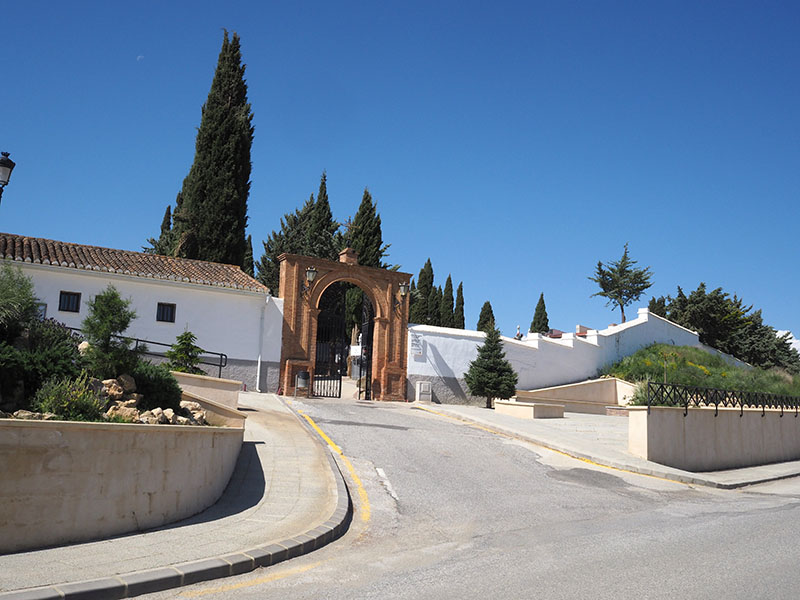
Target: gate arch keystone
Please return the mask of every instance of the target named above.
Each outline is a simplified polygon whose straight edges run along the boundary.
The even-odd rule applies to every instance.
[[[375,310],[372,364],[372,397],[376,400],[406,401],[407,355],[408,295],[400,296],[399,284],[409,285],[411,274],[358,265],[356,254],[352,249],[346,249],[340,253],[338,262],[292,254],[283,254],[278,257],[280,264],[280,296],[284,301],[284,315],[281,356],[281,386],[285,395],[294,395],[296,376],[300,371],[309,371],[313,382],[316,354],[317,321],[320,311],[318,307],[323,292],[334,283],[347,282],[357,285],[369,298]],[[311,282],[307,281],[306,272],[311,266],[316,270],[316,278]]]

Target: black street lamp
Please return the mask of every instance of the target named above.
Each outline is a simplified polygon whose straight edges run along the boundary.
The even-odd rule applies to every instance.
[[[0,200],[2,199],[2,195],[4,188],[8,183],[10,179],[11,173],[16,165],[9,157],[9,152],[0,152]]]

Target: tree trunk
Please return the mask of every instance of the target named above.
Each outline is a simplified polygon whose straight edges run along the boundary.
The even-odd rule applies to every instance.
[[[626,319],[624,311],[624,307],[621,303],[620,305],[621,315],[621,323],[625,323],[626,321]]]

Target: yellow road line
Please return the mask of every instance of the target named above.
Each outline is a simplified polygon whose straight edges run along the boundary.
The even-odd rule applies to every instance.
[[[287,577],[305,572],[315,568],[327,561],[320,561],[310,565],[300,566],[284,570],[262,577],[243,582],[199,590],[182,592],[179,596],[187,598],[193,598],[251,587],[279,580]]]
[[[688,486],[692,486],[693,484],[653,475],[628,470],[595,462],[590,459],[578,456],[546,446],[526,438],[490,428],[485,427],[470,421],[466,420],[420,406],[415,406],[413,408],[450,419],[471,427],[510,439],[520,440],[540,447],[561,455],[584,462],[591,465],[603,468],[636,475]]]
[[[361,520],[365,523],[369,521],[371,517],[371,511],[369,499],[366,491],[355,469],[349,459],[343,453],[340,447],[333,442],[330,438],[313,420],[313,419],[300,410],[296,410],[300,415],[306,419],[309,424],[329,446],[333,450],[337,453],[349,472],[357,488],[360,508],[359,513]]]

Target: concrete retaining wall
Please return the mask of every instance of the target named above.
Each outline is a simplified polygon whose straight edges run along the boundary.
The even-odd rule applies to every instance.
[[[517,390],[530,390],[578,382],[595,377],[601,369],[644,347],[657,342],[681,346],[701,346],[697,333],[684,328],[643,309],[639,309],[637,319],[602,330],[588,330],[584,335],[566,334],[557,339],[532,333],[522,340],[503,337],[503,344],[507,359],[519,376]],[[409,398],[414,398],[413,392],[415,381],[431,381],[435,403],[480,404],[481,400],[469,394],[463,378],[485,337],[483,332],[419,325],[409,325],[408,368]],[[722,355],[733,364],[744,365],[730,356]]]
[[[243,439],[243,428],[91,423],[0,419],[0,554],[106,537],[161,525],[196,514],[212,504],[221,496],[233,472]]]
[[[690,408],[685,417],[683,408],[669,407],[652,407],[649,416],[646,407],[629,407],[629,452],[648,460],[687,471],[700,472],[731,469],[800,459],[800,417],[795,418],[794,412],[786,412],[782,417],[780,410],[766,410],[763,417],[760,409],[721,409],[716,417],[714,408]]]
[[[233,409],[237,408],[239,392],[242,390],[242,381],[223,379],[201,375],[192,374],[172,371],[173,376],[176,378],[182,390],[191,394],[197,395]]]

